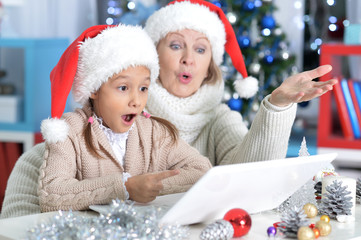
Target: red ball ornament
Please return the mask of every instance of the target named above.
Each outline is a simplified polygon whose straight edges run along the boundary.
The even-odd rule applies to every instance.
[[[229,221],[232,225],[234,229],[234,233],[233,237],[240,237],[246,235],[249,231],[251,227],[252,223],[252,221],[250,215],[244,210],[239,208],[235,208],[230,210],[225,214],[223,219]]]

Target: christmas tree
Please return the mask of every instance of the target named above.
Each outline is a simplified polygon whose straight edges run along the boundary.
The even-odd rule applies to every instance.
[[[260,101],[282,83],[282,81],[290,75],[296,72],[295,62],[295,58],[289,51],[289,47],[286,36],[281,27],[276,22],[273,16],[277,10],[272,0],[239,0],[233,1],[218,0],[210,2],[221,7],[234,29],[244,58],[249,75],[256,77],[259,81],[259,91],[257,95],[250,99],[240,99],[236,93],[233,83],[237,76],[237,72],[232,65],[231,61],[226,54],[225,60],[221,67],[226,84],[224,101],[228,103],[229,107],[234,110],[241,112],[246,118],[249,113],[257,112]]]

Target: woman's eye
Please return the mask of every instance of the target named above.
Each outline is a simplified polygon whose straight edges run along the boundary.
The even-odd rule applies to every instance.
[[[122,91],[128,90],[127,89],[127,87],[125,86],[121,86],[117,88]]]
[[[170,45],[171,49],[177,50],[181,48],[180,44],[172,44]]]
[[[195,50],[199,53],[204,53],[205,51],[205,49],[203,48],[198,48]]]

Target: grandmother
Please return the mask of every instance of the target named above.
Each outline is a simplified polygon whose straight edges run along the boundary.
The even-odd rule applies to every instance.
[[[249,130],[243,121],[240,113],[230,110],[228,106],[221,103],[224,89],[224,84],[219,67],[222,61],[225,49],[230,56],[235,67],[244,78],[236,81],[236,88],[242,97],[251,97],[257,90],[257,84],[254,78],[248,77],[242,55],[233,30],[222,10],[209,2],[197,0],[172,2],[151,15],[145,24],[145,29],[151,37],[155,44],[159,55],[160,74],[157,82],[150,87],[148,101],[146,109],[150,114],[167,119],[175,125],[179,131],[181,137],[198,150],[211,161],[212,165],[240,163],[285,158],[290,134],[296,113],[297,103],[317,97],[332,89],[337,80],[316,83],[312,79],[322,76],[331,70],[331,66],[322,66],[316,69],[289,77],[276,89],[261,102],[259,110]]]

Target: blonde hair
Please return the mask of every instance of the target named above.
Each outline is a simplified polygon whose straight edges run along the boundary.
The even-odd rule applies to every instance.
[[[211,85],[215,84],[219,81],[223,81],[222,74],[220,69],[218,65],[214,62],[213,58],[211,58],[211,61],[209,66],[208,71],[207,77],[203,80],[202,85],[207,84],[211,84]]]

